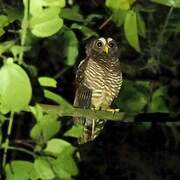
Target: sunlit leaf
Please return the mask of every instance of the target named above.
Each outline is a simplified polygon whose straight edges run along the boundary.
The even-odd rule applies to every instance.
[[[34,127],[32,128],[31,133],[31,137],[37,141],[40,141],[45,142],[56,134],[60,129],[60,125],[61,125],[59,121],[57,121],[58,116],[55,114],[51,114],[53,113],[45,115],[40,119],[38,119],[38,120]]]
[[[71,149],[74,150],[74,148],[71,144],[64,140],[60,139],[54,139],[56,138],[52,139],[47,142],[47,146],[44,150],[45,152],[50,153],[54,155],[56,155],[61,154],[61,153],[69,148],[73,148]]]
[[[126,10],[130,9],[130,6],[136,1],[134,0],[106,0],[106,2],[105,2],[107,7],[111,8],[112,9],[121,9]]]
[[[53,171],[52,167],[51,162],[48,161],[48,157],[47,159],[43,158],[45,159],[41,158],[37,158],[36,160],[35,158],[34,166],[36,171],[40,177],[40,178],[45,179],[54,179],[55,177],[55,173]]]
[[[138,32],[137,17],[136,12],[132,10],[129,10],[126,15],[125,21],[124,25],[125,35],[130,45],[135,48],[139,53],[140,51],[140,49],[138,36]]]
[[[18,55],[23,52],[26,51],[27,51],[31,48],[29,47],[24,47],[19,45],[15,45],[11,47],[10,50],[12,53],[14,57],[14,58],[18,58]]]
[[[58,16],[60,10],[57,8],[52,8],[48,9],[44,12],[38,16],[33,16],[30,21],[30,25],[32,33],[36,36],[41,37],[47,37],[52,35],[56,33],[62,28],[63,24],[63,21],[60,17],[59,19],[59,14]]]
[[[15,43],[15,41],[6,41],[0,44],[0,54],[1,54],[9,50]]]
[[[12,163],[7,164],[5,168],[6,174],[6,180],[23,180],[34,179],[38,179],[39,177],[35,170],[33,163],[27,161],[23,161],[17,160],[15,161],[10,162]]]
[[[9,22],[8,17],[4,15],[0,15],[0,35],[1,37],[4,33],[5,32],[3,28],[9,24]]]
[[[38,80],[41,86],[52,87],[56,87],[57,86],[57,82],[54,78],[48,77],[39,77]]]
[[[6,60],[5,64],[1,67],[0,72],[0,80],[1,84],[0,89],[1,102],[0,103],[0,109],[3,108],[7,109],[7,111],[13,111],[17,112],[28,106],[29,103],[31,99],[32,94],[32,90],[30,81],[28,76],[24,70],[18,65],[13,63],[13,62],[12,58],[10,58]]]
[[[62,8],[65,7],[66,1],[64,0],[45,0],[46,3],[51,7],[58,7]]]
[[[176,8],[180,8],[180,1],[178,0],[150,0],[153,2],[158,3],[164,5],[171,6]]]
[[[37,0],[39,1],[35,0],[31,0],[30,3],[30,13],[34,16],[38,16],[42,13],[43,13],[48,9],[54,8],[58,8],[60,11],[60,7],[61,8],[65,6],[65,0]],[[24,0],[24,4],[26,5],[26,1]]]
[[[35,117],[37,121],[40,121],[43,117],[43,111],[42,107],[38,104],[34,105],[36,106],[31,106],[29,107],[31,111]]]
[[[63,179],[71,179],[71,176],[74,176],[78,174],[78,170],[75,162],[72,155],[73,155],[74,151],[72,148],[67,148],[69,149],[65,149],[61,154],[59,154],[56,160],[52,162],[53,164],[53,166],[56,172],[59,176],[60,177]]]
[[[77,138],[81,137],[81,135],[82,135],[84,131],[83,130],[83,126],[81,125],[74,125],[72,128],[65,132],[64,136],[69,136]]]

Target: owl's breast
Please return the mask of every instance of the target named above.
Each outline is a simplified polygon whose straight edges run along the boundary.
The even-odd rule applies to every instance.
[[[100,106],[103,110],[104,109],[108,108],[111,104],[113,100],[117,95],[121,86],[122,80],[122,75],[120,71],[120,68],[115,66],[114,64],[105,66],[99,65],[97,62],[93,61],[89,61],[87,67],[85,71],[85,80],[84,82],[86,86],[92,90],[92,100],[91,98],[92,104],[93,106],[99,108]]]

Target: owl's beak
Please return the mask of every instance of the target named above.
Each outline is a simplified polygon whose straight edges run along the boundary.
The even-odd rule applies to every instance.
[[[104,51],[107,55],[109,50],[108,47],[109,46],[106,46],[104,47]]]

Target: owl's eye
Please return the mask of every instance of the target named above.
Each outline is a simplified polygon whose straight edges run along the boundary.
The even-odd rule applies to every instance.
[[[103,45],[101,41],[98,41],[96,44],[97,47],[101,47]]]
[[[110,42],[109,45],[109,47],[112,47],[110,48],[114,47],[114,43]]]

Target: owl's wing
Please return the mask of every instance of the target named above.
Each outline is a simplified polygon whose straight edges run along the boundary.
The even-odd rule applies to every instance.
[[[84,80],[85,82],[85,71],[87,66],[88,58],[84,59],[86,60],[81,61],[81,63],[79,64],[76,76],[76,90],[74,104],[75,107],[80,107],[89,108],[91,105],[92,90],[90,89],[86,86],[85,85]]]

